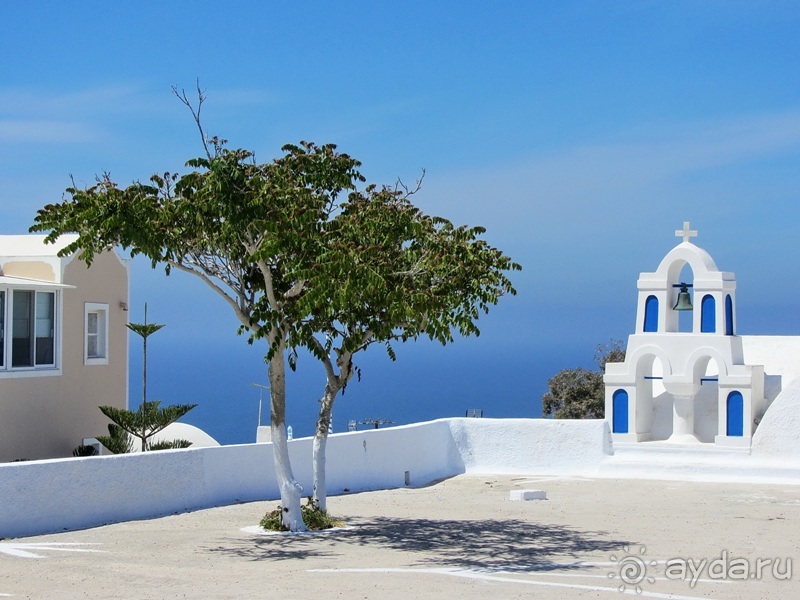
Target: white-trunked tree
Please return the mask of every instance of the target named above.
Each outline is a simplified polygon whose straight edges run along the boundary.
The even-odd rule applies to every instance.
[[[352,191],[336,216],[327,225],[324,239],[328,249],[315,269],[325,275],[315,279],[325,285],[310,286],[300,302],[306,304],[306,316],[298,330],[298,342],[306,346],[324,365],[326,377],[313,444],[313,500],[316,507],[326,512],[325,450],[334,401],[355,374],[354,355],[374,344],[384,344],[391,359],[395,359],[391,342],[427,337],[445,344],[453,341],[455,331],[464,336],[480,334],[476,320],[505,294],[516,294],[504,271],[521,269],[519,265],[480,238],[483,228],[455,227],[447,220],[422,214],[408,199],[417,189],[410,191],[402,185],[392,188],[369,186],[364,192]]]
[[[363,179],[356,169],[360,164],[331,145],[318,146],[311,143],[284,146],[285,155],[269,163],[257,164],[250,151],[226,149],[224,140],[202,136],[206,155],[186,162],[195,170],[181,176],[174,174],[153,175],[148,184],[137,183],[121,189],[106,173],[89,189],[68,188],[66,200],[40,208],[30,231],[48,232],[48,243],[67,233],[78,233],[78,239],[63,249],[61,253],[77,253],[89,266],[96,254],[117,245],[150,259],[153,267],[163,265],[168,273],[173,268],[198,276],[228,303],[251,340],[264,338],[268,344],[266,356],[271,392],[271,424],[275,469],[281,496],[283,526],[294,531],[305,529],[300,508],[302,489],[293,474],[289,458],[285,420],[286,401],[285,374],[286,351],[290,343],[297,343],[297,324],[301,322],[297,299],[307,287],[303,278],[319,260],[321,227],[336,209],[337,195]],[[199,106],[195,116],[199,125]]]

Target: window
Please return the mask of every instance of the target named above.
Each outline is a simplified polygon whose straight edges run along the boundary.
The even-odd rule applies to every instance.
[[[34,338],[32,328],[34,317],[33,313],[35,306],[33,299],[35,292],[16,290],[12,296],[12,346],[11,363],[12,367],[24,367],[33,366],[33,354]]]
[[[727,295],[725,303],[725,313],[726,331],[726,335],[734,335],[733,318],[733,312],[732,299],[730,295]]]
[[[84,363],[88,365],[108,364],[108,304],[85,303],[85,347]]]
[[[19,289],[0,290],[0,370],[42,368],[56,368],[56,292]]]
[[[716,313],[715,300],[712,295],[705,295],[701,302],[701,333],[714,333],[716,330]]]
[[[646,299],[645,306],[645,313],[643,329],[644,333],[651,332],[658,332],[658,300],[656,296],[651,295]]]
[[[0,290],[0,370],[5,366],[4,358],[5,354],[5,291]]]

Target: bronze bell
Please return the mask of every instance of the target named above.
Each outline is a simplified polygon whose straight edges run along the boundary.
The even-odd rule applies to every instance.
[[[693,306],[691,301],[691,297],[688,291],[688,285],[681,282],[680,289],[676,303],[672,310],[680,311],[693,310]]]

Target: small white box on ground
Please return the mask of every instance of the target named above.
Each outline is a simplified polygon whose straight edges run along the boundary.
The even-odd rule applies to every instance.
[[[546,491],[542,490],[536,490],[528,489],[526,490],[512,490],[510,493],[510,500],[515,501],[521,500],[525,501],[530,500],[542,500],[547,499]]]

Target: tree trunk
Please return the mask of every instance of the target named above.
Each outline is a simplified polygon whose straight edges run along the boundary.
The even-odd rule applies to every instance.
[[[143,390],[142,392],[143,396],[142,404],[140,408],[142,433],[141,442],[141,453],[146,451],[145,420],[144,416],[147,399],[147,338],[146,334],[143,338]],[[147,323],[147,305],[145,302],[145,326]]]
[[[316,507],[323,512],[327,512],[326,467],[326,445],[331,419],[334,400],[340,389],[339,385],[328,382],[322,400],[313,443],[312,467],[313,473],[313,502]]]
[[[285,369],[283,347],[270,360],[268,371],[271,391],[271,429],[275,472],[281,496],[282,516],[282,524],[291,531],[303,531],[307,530],[302,518],[301,507],[302,487],[296,480],[292,472],[289,456],[285,417]]]

